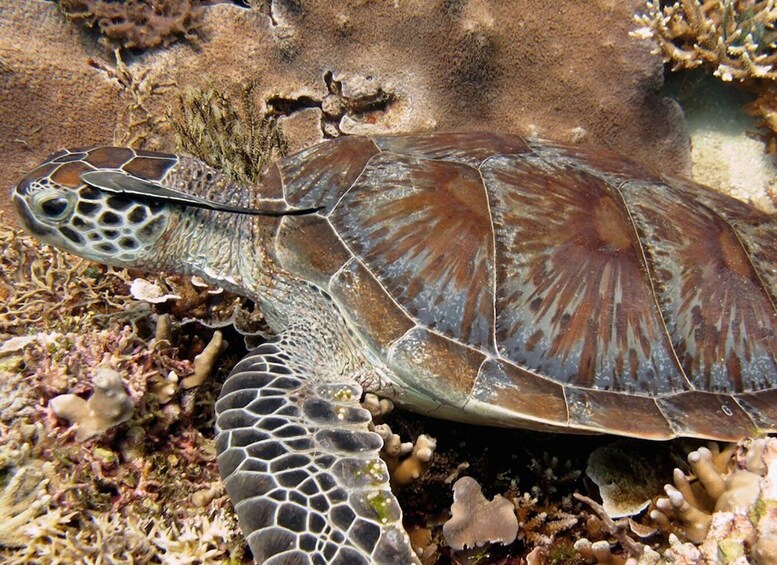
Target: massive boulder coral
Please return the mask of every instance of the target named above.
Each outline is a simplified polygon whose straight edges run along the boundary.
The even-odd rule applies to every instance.
[[[254,2],[250,9],[229,3],[211,3],[203,7],[198,47],[182,41],[136,58],[124,55],[130,73],[147,84],[145,101],[127,92],[138,85],[99,70],[116,64],[103,47],[68,23],[53,3],[36,0],[6,6],[0,16],[0,100],[7,118],[0,124],[1,176],[11,182],[30,166],[61,147],[129,139],[123,133],[135,122],[119,123],[117,118],[144,109],[149,116],[163,117],[186,86],[205,88],[212,84],[222,92],[239,94],[243,84],[256,82],[252,100],[262,115],[277,117],[294,150],[327,136],[343,133],[474,128],[536,134],[565,141],[576,140],[617,150],[670,172],[687,172],[689,154],[679,107],[657,93],[662,82],[661,62],[649,53],[649,47],[627,37],[639,0],[555,4],[537,0],[477,0],[410,2],[332,2],[325,0]],[[173,149],[173,134],[165,123],[149,120],[147,134],[134,139],[148,148]],[[175,84],[177,88],[153,89],[152,85]],[[0,208],[9,206],[2,191]]]

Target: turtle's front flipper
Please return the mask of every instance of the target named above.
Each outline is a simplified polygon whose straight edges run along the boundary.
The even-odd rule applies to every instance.
[[[378,454],[382,444],[380,436],[367,430],[370,414],[359,405],[361,386],[344,377],[327,382],[313,378],[294,357],[282,337],[256,348],[237,365],[225,383],[216,407],[218,461],[221,474],[257,563],[288,564],[405,564],[417,562],[401,522],[401,511],[389,488],[387,468]]]

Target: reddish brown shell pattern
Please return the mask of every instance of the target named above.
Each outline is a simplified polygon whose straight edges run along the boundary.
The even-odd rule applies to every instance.
[[[447,418],[498,425],[562,431],[593,431],[656,439],[687,436],[727,439],[777,430],[777,222],[775,217],[690,181],[660,176],[612,154],[500,134],[472,132],[375,137],[347,137],[322,143],[275,164],[265,176],[262,197],[285,200],[290,207],[323,207],[318,214],[263,221],[264,230],[275,242],[275,259],[282,268],[327,290],[368,347],[402,381],[410,406]],[[33,180],[45,177],[65,186],[81,186],[80,173],[100,167],[119,168],[138,177],[164,181],[180,159],[176,156],[113,147],[55,154],[16,187],[21,194]],[[30,228],[41,236],[48,229],[28,217]],[[81,197],[88,200],[89,187],[82,187]]]
[[[777,429],[777,223],[774,217],[698,184],[658,175],[611,154],[499,134],[472,132],[376,137],[348,137],[320,144],[281,161],[269,175],[267,189],[295,207],[324,207],[319,215],[283,218],[277,234],[277,259],[284,268],[325,288],[339,304],[366,343],[412,389],[444,408],[439,414],[466,421],[564,431],[595,431],[655,439],[683,436],[731,438]]]

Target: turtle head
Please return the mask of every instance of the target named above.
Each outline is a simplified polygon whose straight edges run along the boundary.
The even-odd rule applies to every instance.
[[[198,274],[217,284],[242,281],[242,287],[255,286],[257,273],[268,271],[263,250],[271,244],[253,216],[279,216],[309,214],[319,209],[289,209],[276,199],[259,200],[258,187],[244,187],[196,158],[115,147],[98,147],[92,149],[63,151],[53,155],[32,171],[13,189],[12,200],[21,222],[27,231],[44,242],[88,259],[115,266]]]
[[[88,150],[62,151],[51,156],[14,187],[12,194],[13,203],[24,229],[44,242],[92,260],[118,266],[145,266],[144,260],[168,229],[173,214],[170,205],[163,200],[100,188],[100,177],[92,181],[87,180],[90,174],[104,174],[150,182],[161,182],[180,159],[175,155],[137,151],[115,147],[100,147]]]

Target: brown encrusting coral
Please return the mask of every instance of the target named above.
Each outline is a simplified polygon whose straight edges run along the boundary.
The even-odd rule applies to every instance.
[[[160,46],[167,46],[180,38],[191,40],[196,38],[196,32],[201,25],[203,9],[199,0],[60,0],[60,7],[68,19],[78,22],[88,28],[96,28],[102,36],[101,43],[108,47],[122,47],[130,49],[146,49]]]

